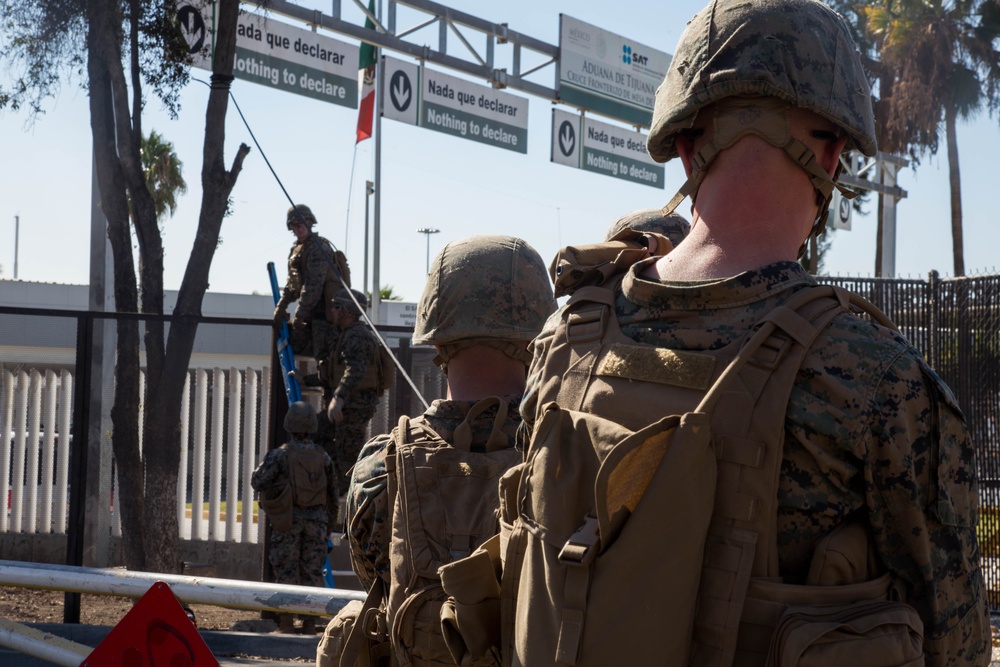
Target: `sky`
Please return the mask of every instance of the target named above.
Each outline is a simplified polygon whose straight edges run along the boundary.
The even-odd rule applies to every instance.
[[[499,233],[522,237],[548,262],[562,245],[599,241],[613,220],[632,210],[664,205],[684,181],[679,160],[666,164],[665,187],[656,189],[550,162],[551,109],[573,110],[512,89],[507,92],[529,99],[528,152],[523,155],[384,118],[381,125],[381,283],[408,301],[417,301],[425,282],[428,249],[431,258],[448,242],[472,234]],[[86,284],[90,276],[91,140],[86,93],[74,82],[64,81],[59,96],[45,103],[45,113],[32,121],[25,112],[0,112],[0,275],[27,281]],[[236,79],[232,91],[262,149],[293,201],[309,205],[320,221],[315,230],[347,253],[356,287],[364,276],[365,181],[374,179],[375,138],[354,146],[357,111]],[[210,275],[210,290],[238,294],[269,293],[266,263],[274,261],[283,283],[292,234],[284,227],[288,201],[232,104],[227,121],[227,164],[243,141],[252,147],[234,190],[232,213],[225,221]],[[702,6],[704,0],[634,0],[626,5],[595,1],[508,0],[504,3],[445,0],[442,4],[552,44],[559,44],[559,12],[671,54],[687,20]],[[898,205],[897,275],[924,278],[932,269],[947,277],[953,273],[947,162],[943,145],[938,156],[927,156],[919,166],[901,169],[898,183],[908,194]],[[163,221],[166,289],[179,288],[195,233],[201,197],[200,172],[207,87],[194,80],[182,91],[180,117],[171,120],[153,96],[148,96],[143,129],[155,130],[174,143],[189,187],[173,217]],[[958,127],[967,274],[995,273],[997,264],[996,156],[1000,154],[1000,121],[985,114]],[[829,275],[873,275],[876,221],[873,196],[866,215],[854,215],[852,231],[837,231],[824,268]],[[407,36],[407,40],[437,47],[437,26]],[[364,18],[349,0],[342,1],[342,18],[361,24]],[[555,68],[550,66],[531,76],[537,82],[555,88]],[[397,30],[415,25],[426,17],[400,10]],[[509,47],[497,46],[497,67],[510,63]],[[453,33],[449,39],[449,55],[466,56]],[[297,4],[329,13],[331,3],[302,1]],[[206,81],[209,73],[195,69],[192,77]],[[418,228],[439,228],[435,235],[417,233]],[[466,79],[459,73],[432,64],[432,68]],[[613,124],[617,122],[592,113],[591,118]],[[371,198],[368,216],[373,220],[375,203]],[[0,69],[0,80],[9,81],[9,73]],[[687,201],[677,210],[689,216]],[[325,33],[350,44],[347,36]]]

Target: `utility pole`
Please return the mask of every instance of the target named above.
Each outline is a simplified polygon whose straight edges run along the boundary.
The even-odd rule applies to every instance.
[[[15,233],[14,254],[14,258],[13,279],[18,280],[18,263],[19,241],[19,214],[15,214]]]
[[[426,244],[426,262],[425,275],[429,273],[429,242],[431,234],[439,233],[441,231],[436,228],[424,227],[426,228],[418,228],[416,231],[419,233],[425,234],[427,243]]]

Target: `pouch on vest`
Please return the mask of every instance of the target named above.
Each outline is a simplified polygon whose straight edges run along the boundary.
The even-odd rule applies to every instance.
[[[292,518],[292,507],[294,493],[290,482],[286,482],[279,487],[260,494],[258,502],[260,509],[265,512],[272,525],[272,529],[282,532],[287,532],[291,530]]]

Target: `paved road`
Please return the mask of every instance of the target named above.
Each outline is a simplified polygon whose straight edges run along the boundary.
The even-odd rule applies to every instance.
[[[224,631],[201,631],[201,635],[222,667],[252,666],[257,667],[288,667],[292,664],[314,664],[319,635],[312,637],[272,633],[268,634]],[[54,634],[87,646],[96,647],[109,631],[109,627],[99,626],[55,624],[28,624],[33,628]],[[0,664],[4,667],[53,667],[51,663],[0,646]],[[238,654],[242,656],[251,655],[254,659],[231,657]]]

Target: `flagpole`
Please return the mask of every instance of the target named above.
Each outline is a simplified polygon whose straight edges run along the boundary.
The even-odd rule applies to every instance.
[[[375,137],[374,174],[373,178],[375,183],[374,198],[373,240],[373,275],[372,298],[372,319],[375,324],[381,324],[381,300],[380,296],[381,284],[380,280],[381,246],[380,220],[381,212],[381,127],[384,93],[384,58],[380,52],[378,60],[382,61],[375,69],[376,82],[375,119]],[[381,0],[379,0],[377,18],[381,21],[383,16]]]
[[[353,151],[352,163],[349,181],[346,213],[345,218],[345,237],[343,249],[345,253],[348,252],[349,230],[351,205],[353,189],[353,182],[357,153],[358,142],[356,140]]]

